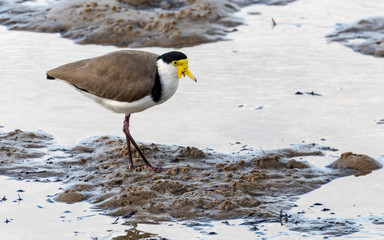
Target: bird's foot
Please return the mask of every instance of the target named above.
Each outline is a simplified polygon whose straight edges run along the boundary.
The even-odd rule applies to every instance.
[[[136,169],[135,166],[134,166],[130,164],[128,164],[128,169],[131,170],[135,170]]]
[[[161,168],[155,167],[151,165],[146,165],[146,168],[151,171],[158,173],[163,172],[168,170],[168,168]],[[132,171],[137,169],[136,168],[136,167],[132,165],[128,164],[128,168],[127,166],[128,170]]]
[[[151,165],[146,165],[147,169],[148,169],[157,173],[163,172],[168,170],[168,168],[161,168],[155,167]]]

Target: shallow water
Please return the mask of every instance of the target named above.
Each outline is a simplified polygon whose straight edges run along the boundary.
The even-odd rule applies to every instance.
[[[47,179],[41,182],[31,181],[17,181],[1,176],[0,179],[1,198],[5,197],[7,200],[0,201],[0,218],[1,216],[0,231],[2,234],[2,239],[73,239],[74,236],[77,239],[92,239],[92,237],[98,237],[98,239],[108,239],[113,236],[121,234],[126,227],[116,224],[112,224],[114,219],[100,215],[97,211],[90,209],[89,204],[85,202],[74,204],[68,204],[56,202],[52,199],[62,185],[53,179]],[[101,231],[93,226],[107,226]]]
[[[230,40],[181,49],[190,58],[190,68],[199,81],[197,84],[187,79],[181,81],[179,89],[175,96],[165,104],[132,116],[132,134],[139,141],[213,148],[224,152],[239,151],[244,145],[255,150],[283,147],[293,143],[314,142],[338,148],[340,152],[351,151],[379,158],[383,157],[384,124],[377,124],[384,116],[382,101],[384,72],[383,59],[358,54],[338,43],[328,44],[325,35],[333,31],[337,22],[349,22],[363,18],[382,15],[384,2],[371,0],[365,1],[331,1],[299,0],[286,6],[272,6],[254,5],[243,9],[239,14],[246,23],[228,36]],[[1,53],[0,124],[6,132],[16,129],[31,130],[41,129],[54,135],[58,144],[71,144],[85,137],[97,135],[121,135],[123,117],[105,110],[64,83],[44,80],[46,70],[71,61],[103,54],[115,50],[114,47],[74,45],[70,40],[59,38],[59,34],[49,34],[9,31],[0,26],[0,39]],[[304,210],[309,217],[326,216],[352,218],[364,227],[360,232],[352,234],[347,238],[383,238],[383,226],[371,224],[370,216],[384,217],[379,200],[382,196],[382,169],[366,176],[342,178],[300,198],[292,212]],[[315,238],[305,233],[292,232],[277,224],[264,224],[260,231],[251,231],[234,220],[231,227],[219,222],[197,229],[176,223],[160,225],[139,225],[139,229],[158,234],[163,237],[177,239],[187,233],[193,239],[231,239],[229,234],[234,233],[245,238],[259,238],[266,237],[276,239]],[[98,227],[98,233],[90,229],[82,230],[86,239],[95,236],[107,239],[111,236],[106,233],[114,219],[97,215],[101,220],[95,223]],[[5,226],[0,208],[1,232],[13,237],[12,222]],[[3,178],[1,191],[12,191],[14,182]],[[310,205],[319,201],[330,209],[330,213],[319,211]],[[296,91],[318,93],[322,96],[295,95]],[[147,48],[143,50],[161,53],[170,49]],[[51,236],[61,230],[51,231],[44,227],[46,236]],[[85,203],[72,205],[81,209],[89,209]],[[35,195],[42,197],[51,192],[47,189]],[[124,227],[115,227],[123,235]],[[278,23],[272,28],[271,17]],[[46,227],[53,222],[49,221],[43,223]],[[73,233],[78,230],[74,227],[69,229]],[[29,189],[41,189],[30,185]],[[217,235],[208,235],[212,230]],[[247,14],[252,12],[260,12],[261,14]],[[59,209],[58,203],[53,209]],[[92,219],[86,223],[92,225]],[[57,185],[49,189],[56,189]]]

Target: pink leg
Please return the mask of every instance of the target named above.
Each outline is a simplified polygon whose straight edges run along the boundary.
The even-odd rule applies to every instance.
[[[134,170],[135,168],[133,164],[132,156],[131,147],[130,141],[126,136],[127,147],[129,159],[128,167],[130,170]]]
[[[126,115],[124,121],[123,128],[123,132],[124,132],[126,136],[127,146],[129,157],[129,169],[133,170],[135,168],[133,164],[132,157],[130,142],[132,144],[138,152],[139,154],[142,158],[145,164],[148,169],[153,171],[158,172],[163,171],[168,169],[165,169],[154,167],[149,163],[140,149],[134,140],[130,133],[129,129],[129,125],[130,115]]]

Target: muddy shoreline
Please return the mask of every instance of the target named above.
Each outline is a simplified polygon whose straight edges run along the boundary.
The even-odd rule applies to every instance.
[[[45,5],[26,4],[33,1],[24,1],[20,3],[12,3],[4,2],[0,9],[0,24],[6,25],[10,30],[23,30],[41,32],[59,33],[64,37],[72,39],[81,44],[91,44],[112,45],[122,47],[148,47],[152,46],[165,47],[181,47],[222,40],[226,40],[226,34],[237,30],[234,28],[244,21],[233,15],[243,6],[254,4],[284,5],[295,0],[255,0],[251,1],[239,0],[212,1],[202,0],[178,1],[180,0],[157,1],[135,0],[107,0],[99,1],[83,0],[81,1],[58,1]]]
[[[135,171],[128,170],[125,142],[122,138],[114,136],[105,136],[88,138],[75,145],[67,146],[56,146],[52,136],[43,132],[27,132],[17,130],[0,135],[0,174],[22,179],[38,179],[54,177],[65,184],[65,189],[53,199],[70,203],[86,200],[97,209],[104,210],[105,214],[122,217],[129,221],[147,223],[176,220],[213,220],[243,218],[276,218],[281,210],[286,211],[291,208],[298,196],[318,188],[336,178],[358,173],[360,171],[350,169],[351,165],[346,169],[320,169],[309,164],[304,159],[309,156],[324,156],[327,150],[332,152],[332,148],[318,146],[314,144],[299,145],[291,148],[248,154],[222,154],[209,149],[203,150],[192,147],[171,146],[156,144],[140,144],[144,153],[153,164],[169,169],[165,172],[157,173],[149,171],[143,166],[140,158],[134,153],[134,160],[138,166]],[[365,155],[356,155],[361,159]],[[347,153],[348,157],[353,153]]]
[[[372,18],[362,19],[358,21],[351,23],[345,23],[337,25],[335,31],[327,35],[329,41],[339,42],[357,52],[367,55],[371,55],[377,57],[384,57],[384,17],[374,17]]]

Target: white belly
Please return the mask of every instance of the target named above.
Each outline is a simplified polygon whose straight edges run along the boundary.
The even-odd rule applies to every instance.
[[[96,96],[86,92],[82,92],[84,95],[92,99],[106,108],[117,113],[122,113],[127,115],[130,114],[143,111],[146,109],[156,105],[157,103],[152,100],[151,96],[147,96],[139,100],[132,102],[122,102],[104,98]]]

